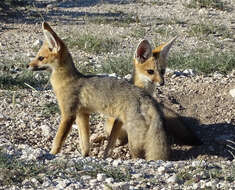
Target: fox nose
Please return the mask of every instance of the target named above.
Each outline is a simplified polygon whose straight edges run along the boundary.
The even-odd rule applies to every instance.
[[[163,80],[159,83],[161,87],[162,86],[164,85],[164,80]]]
[[[27,70],[29,68],[29,64],[27,64],[26,66]]]

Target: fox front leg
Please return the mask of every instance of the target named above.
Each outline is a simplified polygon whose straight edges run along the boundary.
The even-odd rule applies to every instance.
[[[55,137],[53,143],[52,148],[50,152],[51,154],[55,154],[59,153],[64,142],[70,130],[75,119],[75,117],[71,116],[66,116],[62,117],[59,128],[58,129]]]

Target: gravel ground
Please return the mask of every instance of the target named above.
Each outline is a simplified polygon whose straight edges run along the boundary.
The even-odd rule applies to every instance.
[[[217,72],[207,76],[191,73],[190,70],[180,71],[169,69],[166,75],[166,84],[162,87],[157,87],[154,95],[158,101],[163,102],[185,117],[185,120],[203,141],[203,145],[198,147],[184,146],[172,142],[172,156],[171,161],[146,162],[145,160],[131,160],[127,145],[115,147],[110,158],[103,160],[102,156],[107,139],[103,131],[104,117],[96,114],[91,117],[91,157],[82,158],[79,153],[77,126],[74,125],[61,153],[54,157],[48,153],[60,119],[55,96],[49,85],[37,86],[33,89],[26,86],[22,89],[12,90],[0,89],[0,149],[3,154],[13,164],[11,170],[0,168],[0,189],[235,189],[235,161],[234,157],[235,127],[235,99],[230,92],[235,86],[235,71],[223,76]],[[97,1],[55,1],[32,1],[36,7],[22,8],[18,11],[0,12],[0,77],[8,68],[4,65],[10,62],[16,63],[9,70],[13,80],[26,71],[24,67],[35,54],[40,43],[39,39],[43,39],[40,24],[39,12],[63,38],[80,33],[92,32],[96,35],[105,36],[116,39],[119,43],[118,51],[95,55],[72,47],[71,52],[77,64],[99,65],[108,56],[126,56],[134,52],[135,47],[139,40],[138,32],[143,30],[146,38],[151,40],[156,39],[155,43],[163,42],[175,36],[179,36],[171,52],[184,52],[188,54],[198,48],[211,49],[215,52],[221,51],[226,52],[234,49],[234,37],[235,19],[234,11],[225,10],[223,11],[212,8],[196,8],[190,9],[185,6],[193,1],[159,1],[159,3],[150,0],[140,1],[106,1],[102,3]],[[228,38],[217,34],[201,38],[187,35],[187,30],[192,25],[200,22],[224,25],[234,34]],[[114,17],[120,12],[128,14],[138,15],[139,22],[130,23],[128,26],[91,23],[88,19],[98,16]],[[13,163],[23,163],[27,167],[28,163],[45,168],[36,175],[25,177],[22,183],[5,183],[16,176],[17,168]],[[48,79],[48,74],[34,73],[34,80]],[[167,32],[163,34],[155,32],[163,24]],[[226,1],[229,10],[235,4],[231,1]],[[30,83],[29,78],[25,83]]]

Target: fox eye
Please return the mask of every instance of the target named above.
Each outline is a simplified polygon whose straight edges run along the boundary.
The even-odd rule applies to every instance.
[[[151,75],[155,74],[154,73],[154,70],[150,70],[152,69],[148,70],[147,69],[147,73]]]
[[[165,69],[162,69],[161,72],[162,75],[166,74],[165,73]]]
[[[38,59],[39,61],[43,61],[44,57],[43,56],[39,56]]]

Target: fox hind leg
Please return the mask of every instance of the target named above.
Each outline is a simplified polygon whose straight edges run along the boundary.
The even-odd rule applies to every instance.
[[[106,158],[108,155],[110,149],[112,149],[112,148],[115,144],[116,141],[119,136],[121,128],[122,128],[123,122],[118,119],[115,119],[115,120],[113,124],[112,129],[110,133],[110,135],[108,139],[108,144],[105,150],[104,154],[104,158]]]
[[[110,117],[106,119],[104,127],[105,129],[106,134],[109,136],[111,133],[112,129],[114,125],[114,123],[116,120],[116,118]],[[124,145],[128,143],[128,140],[126,130],[123,128],[121,128],[119,133],[118,140],[120,145]]]
[[[78,113],[76,118],[76,122],[78,126],[79,132],[79,138],[82,157],[83,155],[84,157],[89,155],[89,139],[90,135],[89,128],[89,114],[79,113]]]

